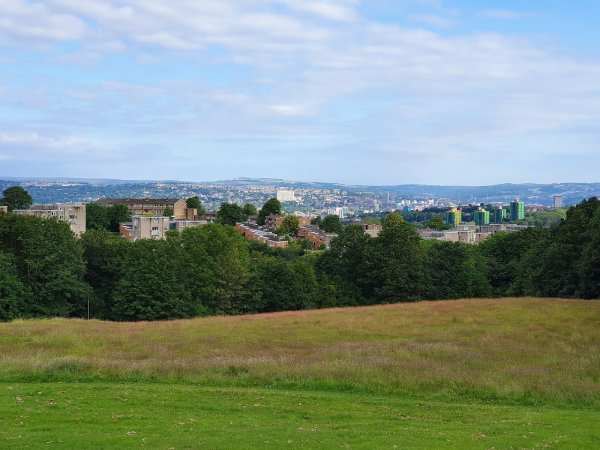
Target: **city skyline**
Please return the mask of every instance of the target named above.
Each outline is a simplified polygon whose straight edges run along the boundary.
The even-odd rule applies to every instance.
[[[176,6],[162,1],[93,2],[5,0],[0,25],[0,176],[196,180],[214,180],[247,177],[378,185],[412,184],[487,185],[502,183],[598,182],[600,127],[600,51],[597,47],[600,6],[594,1],[581,1],[575,8],[559,1],[487,1],[483,2],[430,0],[246,1],[181,1]]]

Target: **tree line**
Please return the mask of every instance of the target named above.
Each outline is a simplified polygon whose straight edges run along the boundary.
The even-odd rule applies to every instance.
[[[396,213],[391,213],[382,221],[383,229],[377,238],[368,237],[359,225],[341,227],[329,250],[314,252],[295,242],[287,249],[271,249],[262,244],[247,241],[228,223],[216,223],[178,233],[170,231],[166,240],[142,240],[130,242],[105,227],[89,230],[77,240],[66,223],[51,219],[0,213],[0,320],[33,317],[86,317],[89,311],[92,318],[121,321],[170,319],[219,314],[235,314],[438,299],[524,295],[593,298],[600,298],[600,201],[596,198],[591,198],[569,209],[564,220],[548,228],[530,228],[514,233],[498,233],[477,246],[458,243],[421,240],[413,226]]]

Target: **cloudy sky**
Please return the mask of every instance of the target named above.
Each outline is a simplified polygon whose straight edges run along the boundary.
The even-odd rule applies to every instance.
[[[335,0],[0,0],[0,176],[51,176],[204,181],[237,177],[278,177],[297,180],[373,184],[487,184],[507,182],[600,181],[600,0]]]

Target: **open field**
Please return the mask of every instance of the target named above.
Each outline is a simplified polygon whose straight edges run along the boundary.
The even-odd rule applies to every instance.
[[[600,302],[525,298],[515,299],[443,301],[341,309],[147,323],[111,323],[63,319],[24,321],[0,324],[0,446],[36,448],[49,441],[67,448],[87,446],[173,448],[217,447],[278,448],[284,445],[329,448],[485,448],[591,448],[600,444]]]

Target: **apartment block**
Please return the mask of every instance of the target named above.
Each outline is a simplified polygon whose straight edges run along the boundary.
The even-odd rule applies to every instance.
[[[132,215],[147,216],[163,216],[165,210],[169,209],[173,211],[172,216],[176,219],[187,219],[188,215],[186,202],[184,200],[172,198],[152,199],[113,198],[104,198],[96,201],[96,204],[109,207],[118,204],[123,204],[127,206]]]
[[[272,248],[288,248],[288,241],[273,233],[265,230],[256,225],[245,222],[246,223],[237,223],[235,227],[238,232],[243,235],[246,239],[260,242],[265,244]]]
[[[8,211],[8,206],[4,206],[0,205],[0,213],[7,213]]]
[[[299,227],[299,236],[304,238],[312,242],[315,249],[329,248],[332,239],[338,236],[336,233],[327,233],[322,230],[314,225],[305,225]]]
[[[81,236],[86,230],[86,208],[85,204],[53,204],[51,205],[38,205],[26,210],[15,210],[14,214],[34,216],[45,218],[52,218],[69,223],[71,229],[76,236]]]
[[[120,232],[122,236],[129,240],[136,241],[140,239],[152,239],[159,240],[165,238],[170,225],[170,220],[168,217],[156,216],[147,216],[137,215],[132,217],[132,222],[120,224]]]

